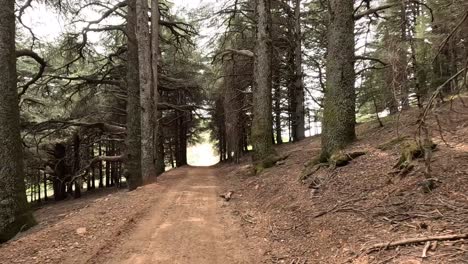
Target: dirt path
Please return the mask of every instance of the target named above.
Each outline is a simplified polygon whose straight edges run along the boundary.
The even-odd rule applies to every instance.
[[[138,220],[135,230],[127,237],[123,237],[123,242],[105,255],[97,257],[105,263],[126,263],[130,264],[147,263],[189,263],[193,264],[200,263],[206,264],[213,263],[252,263],[246,244],[239,226],[235,222],[230,213],[223,209],[224,203],[218,196],[222,191],[219,185],[219,179],[215,176],[216,170],[212,168],[200,168],[190,167],[165,175],[160,184],[166,185],[162,192],[154,194],[161,197],[146,218]]]

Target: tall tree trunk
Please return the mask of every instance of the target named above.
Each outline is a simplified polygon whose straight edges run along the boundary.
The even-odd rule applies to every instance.
[[[54,172],[53,185],[54,195],[54,199],[57,201],[64,200],[66,197],[66,187],[67,183],[66,176],[68,172],[65,164],[66,148],[63,144],[57,143],[54,147],[54,166],[53,164]]]
[[[142,148],[141,133],[141,119],[140,96],[138,60],[138,45],[136,37],[136,4],[135,0],[128,0],[127,25],[127,45],[128,49],[127,54],[127,112],[127,128],[126,147],[125,170],[124,175],[127,181],[128,190],[134,190],[143,184],[141,165],[142,167],[141,152]],[[100,173],[102,174],[102,164]]]
[[[99,188],[103,188],[104,187],[103,180],[103,161],[99,161],[98,165],[99,175]],[[102,156],[102,143],[99,143],[99,147],[98,152],[99,156]],[[127,137],[129,137],[128,133],[130,133],[129,129],[127,127]],[[138,148],[138,153],[140,153],[140,151]],[[128,160],[127,163],[128,165]],[[130,172],[130,169],[129,170]]]
[[[111,182],[111,163],[110,161],[106,161],[105,169],[106,181],[106,187],[110,187],[112,183]],[[106,145],[106,151],[105,151],[107,156],[110,156],[111,154],[109,144],[111,143],[107,142]]]
[[[73,156],[74,154],[73,163],[73,176],[78,175],[78,174],[80,170],[80,160],[81,162],[80,153],[80,138],[78,134],[73,135]],[[74,188],[75,186],[74,198],[76,199],[81,197],[81,180],[82,179],[78,178],[74,180]],[[89,174],[88,177],[89,179]]]
[[[279,62],[280,62],[279,54],[275,54],[273,57],[274,63],[273,61],[272,68],[273,66],[272,73],[273,82],[274,98],[274,116],[276,140],[276,144],[280,145],[281,144],[283,143],[282,138],[281,114],[281,85],[280,66]]]
[[[164,157],[163,153],[158,153],[161,151],[160,144],[159,122],[158,122],[160,115],[157,107],[159,99],[158,78],[159,50],[159,35],[160,27],[159,22],[160,18],[159,5],[159,0],[151,0],[151,42],[152,74],[153,97],[154,111],[154,129],[153,134],[154,164],[156,172],[156,177],[164,171]]]
[[[329,10],[330,16],[330,21],[328,31],[327,77],[324,104],[322,140],[322,147],[321,160],[328,160],[333,153],[342,149],[355,140],[356,136],[355,131],[355,125],[356,121],[355,112],[355,107],[356,97],[355,92],[354,51],[355,47],[354,32],[354,27],[355,23],[353,15],[354,10],[353,5],[353,1],[345,0],[330,0]]]
[[[253,93],[253,108],[252,106],[253,118],[251,132],[253,151],[252,159],[258,171],[270,165],[268,159],[274,154],[271,137],[272,133],[272,95],[271,90],[272,86],[271,75],[271,56],[272,52],[270,31],[271,23],[270,0],[257,0],[255,9],[257,18],[255,52],[254,72]]]
[[[398,49],[398,59],[399,71],[398,76],[399,76],[398,80],[400,87],[401,92],[400,101],[402,110],[406,110],[410,108],[409,99],[408,74],[407,65],[408,65],[407,44],[408,37],[412,37],[407,34],[407,27],[408,23],[407,19],[406,10],[406,1],[402,0],[400,2],[400,22],[401,38]]]
[[[158,137],[157,146],[155,166],[156,166],[157,174],[159,175],[165,172],[166,166],[165,162],[164,145],[164,136],[163,131],[160,127],[158,130],[157,137]],[[160,120],[162,119],[162,112],[158,111],[157,115],[157,119]]]
[[[301,23],[300,12],[301,0],[295,0],[295,14],[294,21],[295,19],[294,34],[295,41],[294,60],[294,72],[295,70],[294,79],[295,77],[294,86],[294,102],[295,102],[293,111],[293,141],[299,141],[305,138],[305,124],[304,101],[304,88],[303,81],[302,58],[302,40]]]
[[[86,179],[86,186],[87,190],[90,190],[91,183],[92,169],[93,171],[92,165],[91,167],[87,172],[85,175]],[[86,151],[84,156],[83,157],[84,160],[90,160],[93,158],[91,152],[92,147],[85,147],[84,151]],[[88,138],[84,143],[85,146],[89,144],[91,144],[92,146],[91,140]]]
[[[156,175],[156,170],[154,162],[154,131],[155,127],[154,123],[155,119],[155,114],[153,98],[154,92],[152,84],[152,74],[151,43],[149,33],[149,27],[148,23],[149,19],[148,14],[149,9],[147,0],[136,0],[137,28],[136,35],[138,46],[139,71],[140,91],[141,119],[141,165],[143,182],[147,180],[151,177]]]
[[[47,201],[48,201],[47,186],[48,188],[47,179],[47,175],[45,171],[44,173],[44,177],[43,181],[44,189],[44,200]]]
[[[37,183],[36,181],[38,196],[38,202],[41,202],[41,173],[39,170],[38,173],[36,177],[37,177]]]
[[[14,0],[4,0],[0,6],[0,74],[1,78],[0,85],[0,243],[4,242],[11,238],[22,229],[30,227],[35,223],[27,202],[24,178],[24,169],[22,144],[20,134],[20,118],[19,101],[16,84],[17,80],[16,69],[15,40],[15,29]]]
[[[176,165],[177,167],[181,167],[187,165],[187,120],[186,113],[184,112],[180,112],[178,113],[179,117],[177,123],[177,131],[178,131],[177,135],[176,156]],[[182,104],[186,102],[182,101]]]

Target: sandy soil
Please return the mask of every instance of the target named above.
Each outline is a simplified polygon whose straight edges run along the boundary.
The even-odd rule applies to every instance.
[[[32,229],[19,235],[9,242],[0,246],[0,263],[129,263],[255,263],[251,249],[246,242],[237,217],[233,214],[229,206],[219,195],[226,191],[222,188],[217,168],[207,168],[187,167],[168,172],[161,176],[157,183],[147,185],[132,192],[114,189],[99,190],[94,193],[88,193],[81,199],[48,204],[34,213],[39,224]]]
[[[120,263],[134,264],[143,263],[190,263],[194,264],[227,263],[253,263],[239,227],[231,216],[223,208],[225,201],[218,196],[222,191],[219,184],[219,179],[216,175],[216,170],[212,168],[200,168],[190,167],[171,173],[171,180],[166,182],[168,185],[163,192],[154,194],[163,197],[152,207],[150,215],[140,220],[135,230],[127,237],[123,238],[123,243],[107,254],[96,259],[96,263],[107,263],[111,264]]]

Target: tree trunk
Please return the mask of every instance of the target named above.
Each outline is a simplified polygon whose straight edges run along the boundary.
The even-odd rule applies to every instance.
[[[44,177],[43,181],[44,189],[44,201],[48,201],[47,186],[47,175],[44,171]]]
[[[277,145],[283,144],[282,137],[281,114],[281,85],[280,66],[279,64],[280,60],[279,55],[274,55],[273,60],[274,58],[274,62],[272,66],[273,68],[272,73],[273,77],[274,103],[274,113],[275,119],[274,117],[275,124],[276,144],[279,144]]]
[[[185,112],[179,112],[178,114],[179,116],[177,120],[177,134],[176,155],[176,165],[177,167],[181,167],[187,165],[187,125],[186,121],[187,121]],[[183,103],[185,103],[184,100]]]
[[[105,168],[106,183],[106,187],[110,187],[112,185],[111,180],[111,163],[110,161],[106,161]],[[110,156],[111,154],[110,148],[109,145],[111,143],[107,142],[106,147],[106,156]]]
[[[41,200],[41,174],[39,170],[38,173],[36,176],[36,187],[38,195],[38,201],[40,204]]]
[[[412,36],[407,36],[407,27],[408,21],[407,23],[406,8],[406,1],[400,1],[400,22],[401,38],[398,49],[398,60],[399,70],[398,77],[399,75],[398,81],[400,85],[401,94],[400,99],[402,110],[406,110],[410,108],[409,99],[408,74],[407,68],[408,64],[407,51],[408,50],[407,45],[407,38]]]
[[[335,152],[342,149],[355,140],[356,136],[355,131],[355,125],[356,121],[355,112],[355,107],[356,97],[355,92],[354,51],[355,47],[354,30],[355,21],[353,15],[354,10],[353,5],[353,1],[345,0],[330,0],[329,10],[330,16],[330,21],[328,31],[327,77],[324,104],[322,140],[322,147],[321,160],[327,160]]]
[[[158,80],[159,49],[159,33],[160,29],[159,22],[160,17],[159,6],[159,0],[151,0],[151,40],[152,78],[153,94],[154,116],[153,146],[154,160],[153,160],[155,168],[156,176],[160,175],[164,170],[164,157],[163,153],[160,153],[161,150],[159,142],[160,141],[159,126],[159,122],[158,122],[160,115],[157,107],[159,99]],[[162,165],[161,162],[161,157],[162,159]]]
[[[141,116],[142,114],[140,106],[140,86],[138,64],[138,44],[136,36],[136,0],[128,0],[127,25],[127,102],[127,136],[125,142],[125,170],[124,175],[127,180],[127,186],[130,191],[134,190],[143,184],[143,181],[141,167],[142,163],[141,156],[142,144],[141,135]]]
[[[98,187],[101,188],[105,187],[104,186],[103,181],[103,161],[99,161],[98,165],[99,175],[99,183]],[[98,152],[99,156],[102,156],[102,145],[103,144],[99,143],[99,147]],[[140,151],[138,148],[138,153],[140,153]],[[126,132],[129,133],[130,133],[130,131]],[[127,133],[127,137],[129,137],[128,135]],[[138,142],[140,142],[139,139]],[[128,167],[128,162],[127,165]],[[139,130],[139,127],[138,128]]]
[[[164,144],[164,136],[162,128],[158,128],[157,133],[158,140],[157,141],[156,162],[155,164],[157,172],[157,176],[165,172],[166,167],[165,163]],[[157,115],[157,119],[160,120],[162,119],[162,112],[158,111]]]
[[[119,182],[118,180],[119,180],[117,173],[118,173],[118,162],[116,161],[112,161],[111,164],[111,186],[118,186]],[[111,141],[111,155],[109,156],[117,156],[118,154],[116,150],[115,143],[114,141]]]
[[[272,86],[271,77],[271,52],[272,54],[270,29],[271,23],[270,0],[257,0],[255,9],[256,13],[256,33],[255,54],[254,71],[253,94],[253,108],[252,106],[253,118],[251,131],[252,137],[253,152],[252,159],[258,171],[270,165],[267,161],[274,153],[272,146],[272,142],[271,138],[272,132],[272,97],[271,90]]]
[[[73,160],[73,164],[72,177],[77,176],[80,170],[80,160],[81,162],[80,153],[80,138],[78,134],[73,135],[73,155],[74,153]],[[81,196],[81,179],[74,179],[75,190],[74,194],[74,198],[80,198]],[[72,184],[73,182],[69,183]]]
[[[24,178],[24,168],[22,143],[20,135],[20,118],[19,101],[16,84],[17,80],[16,69],[15,38],[15,27],[14,0],[5,0],[0,7],[0,74],[1,78],[0,85],[0,243],[4,242],[11,238],[23,229],[33,226],[35,222],[30,210],[27,202]]]
[[[86,187],[87,185],[87,190],[90,190],[91,188],[91,180],[93,168],[92,165],[89,171],[88,171],[86,175],[87,176]],[[86,156],[84,158],[87,160],[91,160],[93,157],[91,152],[92,146],[89,149],[85,149],[87,150]],[[85,142],[86,146],[89,142],[89,140],[88,140]],[[92,143],[90,144],[92,145]]]
[[[294,100],[295,102],[293,111],[293,141],[299,141],[305,138],[305,125],[304,102],[304,87],[303,82],[302,59],[302,36],[301,29],[300,10],[301,0],[295,0],[295,18],[294,36],[295,40],[294,61],[295,74],[294,75],[295,80],[294,83]]]
[[[147,180],[151,177],[156,175],[156,170],[154,162],[154,149],[155,109],[153,99],[154,92],[152,84],[152,74],[151,43],[149,33],[149,28],[148,23],[149,19],[148,14],[149,9],[147,0],[136,0],[137,27],[136,34],[138,46],[140,93],[141,119],[141,165],[143,182]]]

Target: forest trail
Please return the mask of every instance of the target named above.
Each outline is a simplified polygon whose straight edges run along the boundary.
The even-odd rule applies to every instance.
[[[235,222],[231,214],[225,212],[222,208],[224,201],[218,196],[222,191],[216,174],[217,170],[213,168],[189,167],[172,172],[166,179],[162,179],[161,185],[168,185],[162,192],[154,194],[161,197],[153,207],[148,215],[137,222],[135,229],[123,241],[105,256],[98,256],[98,259],[105,259],[105,263],[126,263],[130,264],[147,263],[202,263],[206,264],[213,263],[251,263],[240,228]]]

